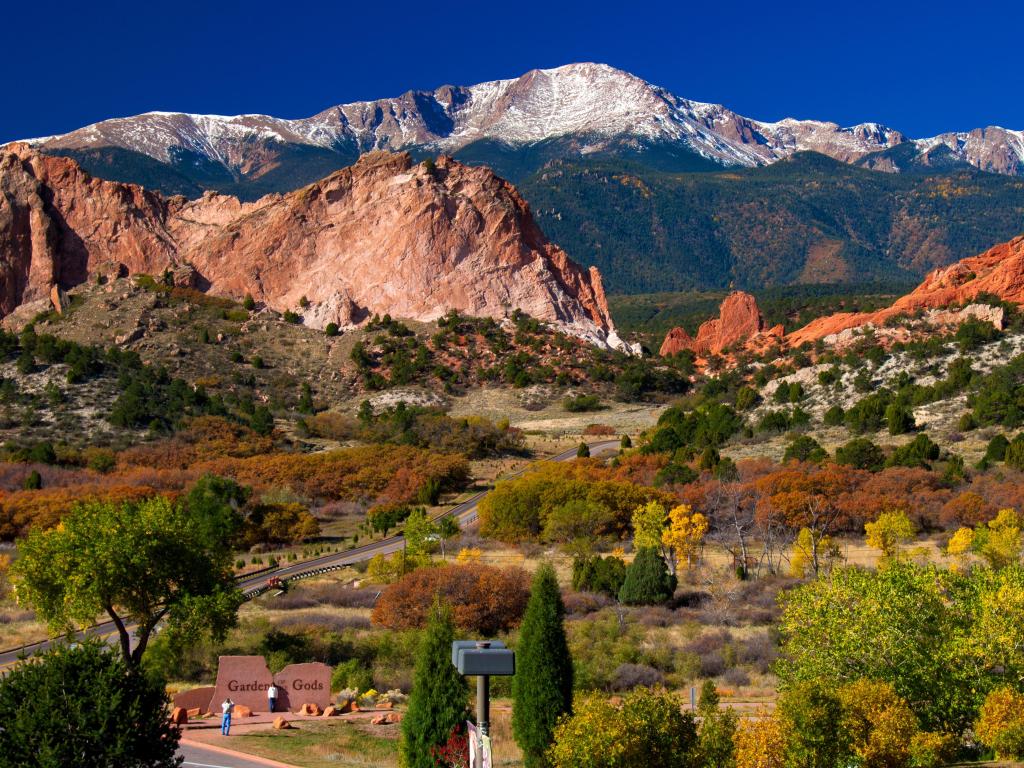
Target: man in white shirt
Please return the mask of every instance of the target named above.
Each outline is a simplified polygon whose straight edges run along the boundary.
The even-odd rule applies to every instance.
[[[278,696],[278,690],[274,684],[272,683],[267,690],[269,712],[274,713]]]
[[[222,704],[222,735],[228,736],[230,731],[232,714],[234,706],[234,702],[230,698],[226,698]]]

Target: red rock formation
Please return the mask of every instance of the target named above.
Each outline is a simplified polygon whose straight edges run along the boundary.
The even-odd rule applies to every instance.
[[[791,346],[796,346],[868,324],[879,326],[891,317],[912,314],[919,310],[935,309],[969,302],[982,294],[993,294],[1006,301],[1019,304],[1024,303],[1024,236],[996,246],[981,254],[932,271],[915,290],[899,299],[890,306],[872,313],[840,313],[820,318],[785,336],[785,342]]]
[[[726,349],[739,345],[744,346],[764,337],[764,321],[754,297],[744,292],[737,291],[728,295],[721,304],[719,317],[703,322],[692,340],[683,328],[674,328],[670,330],[661,347],[660,354],[666,356],[688,349],[700,356],[721,354]],[[767,332],[774,337],[781,337],[781,325]]]
[[[659,353],[662,357],[668,357],[686,350],[692,350],[694,342],[692,338],[683,327],[675,327],[668,332],[660,348]]]
[[[408,154],[372,153],[353,165],[288,195],[270,195],[250,204],[212,192],[193,202],[180,197],[166,199],[135,185],[95,180],[69,159],[41,155],[22,143],[0,150],[0,317],[23,303],[49,297],[52,285],[67,289],[103,271],[158,274],[169,268],[205,290],[237,298],[250,294],[277,310],[296,309],[303,295],[312,303],[308,321],[321,327],[332,321],[344,325],[372,312],[419,320],[435,319],[450,309],[477,316],[499,317],[517,307],[540,319],[565,323],[579,331],[614,330],[598,270],[579,268],[562,250],[547,241],[515,188],[486,168],[465,166],[441,157],[433,168],[414,164]]]

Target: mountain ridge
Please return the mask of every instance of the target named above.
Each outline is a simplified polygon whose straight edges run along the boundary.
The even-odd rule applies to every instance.
[[[743,116],[722,105],[686,99],[609,65],[585,62],[549,69],[534,69],[519,77],[464,86],[443,85],[431,91],[409,91],[397,97],[335,105],[307,118],[286,119],[256,114],[221,116],[159,111],[101,121],[64,134],[29,140],[32,145],[55,154],[102,148],[136,152],[185,174],[203,188],[253,183],[285,166],[300,166],[309,155],[318,159],[320,172],[332,161],[347,165],[363,152],[383,149],[456,154],[482,141],[523,149],[544,141],[579,138],[565,155],[583,158],[596,152],[644,151],[645,146],[671,146],[726,167],[751,167],[770,164],[801,151],[816,151],[839,160],[889,172],[903,171],[909,160],[895,161],[890,153],[897,148],[911,148],[909,161],[927,164],[930,154],[942,146],[958,162],[992,172],[1014,175],[1024,174],[1024,132],[992,126],[913,140],[896,129],[872,121],[846,127],[825,121],[788,118],[767,122]],[[286,178],[273,190],[286,192]]]

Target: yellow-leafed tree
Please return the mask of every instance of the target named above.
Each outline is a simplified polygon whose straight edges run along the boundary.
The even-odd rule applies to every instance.
[[[670,562],[674,564],[678,562],[685,562],[688,568],[692,566],[702,547],[704,539],[709,529],[709,520],[699,512],[693,512],[691,505],[683,504],[673,508],[669,513],[669,525],[662,533],[661,543],[671,552]]]
[[[776,714],[762,711],[756,717],[743,720],[736,732],[734,738],[736,768],[783,768],[786,764],[786,756],[788,736],[786,723]]]
[[[881,551],[883,557],[887,560],[898,559],[901,547],[913,538],[916,532],[915,525],[902,510],[882,512],[875,521],[865,523],[865,529],[867,544],[872,547]]]

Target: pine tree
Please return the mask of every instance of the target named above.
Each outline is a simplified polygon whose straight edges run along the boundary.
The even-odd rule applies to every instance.
[[[525,768],[539,768],[548,765],[545,754],[553,739],[553,731],[559,716],[571,712],[573,684],[573,668],[563,623],[565,610],[553,567],[547,564],[539,569],[534,579],[522,625],[517,653],[517,667],[513,682],[513,733],[522,751]]]
[[[619,593],[619,600],[623,603],[631,605],[647,605],[665,602],[673,596],[677,581],[669,573],[664,560],[654,547],[643,547],[638,552],[633,562],[627,567],[625,580]]]
[[[451,663],[451,647],[454,637],[454,624],[450,607],[436,599],[417,655],[413,686],[407,712],[401,724],[400,763],[404,768],[435,768],[435,762],[431,752],[432,748],[446,743],[453,729],[465,720],[468,703],[468,690],[466,682]]]

